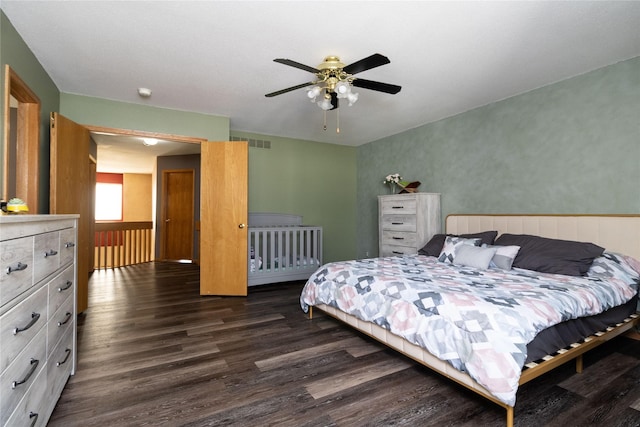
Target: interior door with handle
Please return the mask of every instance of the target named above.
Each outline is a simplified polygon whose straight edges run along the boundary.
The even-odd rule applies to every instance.
[[[78,225],[77,248],[77,312],[84,312],[88,307],[88,286],[89,272],[93,270],[90,254],[94,251],[93,225],[95,221],[94,202],[93,194],[95,187],[95,175],[91,174],[92,167],[89,152],[90,135],[88,129],[57,113],[52,113],[50,123],[50,214],[80,214]]]
[[[228,295],[247,296],[248,262],[248,235],[247,231],[248,209],[248,144],[245,140],[231,142],[205,142],[201,144],[201,201],[200,226],[201,230],[200,249],[200,295]]]
[[[191,169],[182,169],[178,170],[163,170],[162,175],[162,216],[163,220],[161,226],[161,254],[160,259],[167,260],[193,260],[194,234],[194,205],[195,171]]]

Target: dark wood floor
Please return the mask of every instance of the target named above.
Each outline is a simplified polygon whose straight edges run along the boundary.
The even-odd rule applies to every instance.
[[[250,288],[248,297],[199,297],[198,269],[193,265],[152,263],[110,271],[96,272],[90,282],[90,305],[78,322],[78,369],[67,385],[50,422],[50,426],[254,426],[502,426],[506,417],[503,409],[329,318],[316,315],[310,322],[301,311],[298,300],[302,282]],[[570,363],[520,388],[515,413],[516,426],[640,426],[640,341],[621,336],[586,356],[584,374],[575,374]]]

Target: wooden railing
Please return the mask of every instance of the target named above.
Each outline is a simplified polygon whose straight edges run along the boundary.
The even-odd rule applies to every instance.
[[[153,222],[95,222],[95,249],[94,268],[98,269],[115,268],[152,261],[152,240]]]

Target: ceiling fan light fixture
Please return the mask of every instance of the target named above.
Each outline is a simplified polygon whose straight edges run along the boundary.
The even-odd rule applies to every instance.
[[[312,101],[310,102],[315,102],[316,98],[320,95],[321,91],[322,90],[320,86],[316,85],[307,90],[307,97]]]
[[[350,83],[349,85],[348,81],[342,80],[337,83],[334,90],[336,93],[338,98],[347,98],[351,90]]]
[[[158,141],[156,138],[148,138],[146,137],[141,139],[143,139],[143,145],[148,146],[153,146],[157,145]]]
[[[322,110],[327,111],[333,108],[330,96],[328,97],[325,96],[322,101],[317,102],[317,104]]]
[[[354,93],[350,91],[347,96],[347,97],[349,104],[347,105],[352,106],[358,99],[359,93]]]

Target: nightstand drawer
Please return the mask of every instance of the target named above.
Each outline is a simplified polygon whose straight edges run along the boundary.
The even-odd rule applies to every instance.
[[[417,237],[416,233],[412,232],[399,232],[387,230],[383,230],[382,235],[382,245],[395,245],[415,247],[417,242]]]
[[[382,230],[402,231],[415,232],[416,230],[416,215],[385,215],[382,219]]]

